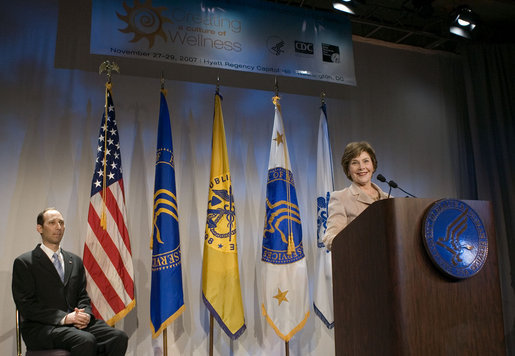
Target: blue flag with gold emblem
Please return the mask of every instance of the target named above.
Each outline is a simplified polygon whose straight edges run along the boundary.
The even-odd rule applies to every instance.
[[[300,213],[296,195],[296,190],[289,155],[278,96],[273,99],[275,107],[275,114],[269,161],[266,195],[266,211],[264,231],[263,235],[261,272],[262,278],[262,311],[267,321],[279,337],[285,341],[289,341],[294,334],[303,328],[309,316],[307,267],[302,242],[302,230]]]
[[[156,337],[174,321],[185,309],[183,294],[180,243],[175,177],[175,165],[173,151],[170,120],[167,102],[165,96],[166,92],[163,88],[160,95],[160,108],[157,143],[153,213],[153,231],[151,240],[152,260],[151,294],[150,309],[152,336]]]

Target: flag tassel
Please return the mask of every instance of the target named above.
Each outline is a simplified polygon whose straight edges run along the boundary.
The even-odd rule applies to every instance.
[[[287,252],[288,256],[291,256],[295,250],[294,242],[293,237],[293,233],[290,232],[288,239],[288,245]]]
[[[104,204],[102,213],[101,214],[101,219],[100,224],[104,231],[107,227],[107,222],[105,210],[105,204]]]

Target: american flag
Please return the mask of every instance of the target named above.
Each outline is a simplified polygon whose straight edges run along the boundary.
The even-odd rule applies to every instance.
[[[118,131],[115,119],[115,111],[109,83],[106,87],[106,104],[100,127],[95,168],[92,181],[90,202],[88,216],[88,228],[84,250],[83,259],[87,277],[87,289],[95,317],[104,320],[111,326],[121,319],[135,306],[134,287],[134,276],[130,243],[127,225],[125,202]]]

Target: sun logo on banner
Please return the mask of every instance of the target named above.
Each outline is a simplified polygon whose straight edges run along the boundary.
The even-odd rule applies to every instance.
[[[116,13],[119,19],[120,19],[127,23],[127,27],[123,29],[119,29],[120,32],[127,33],[134,33],[134,37],[128,42],[136,42],[145,37],[149,42],[149,48],[152,48],[154,44],[155,38],[158,35],[167,41],[166,33],[162,30],[164,22],[173,23],[170,19],[162,16],[162,12],[168,8],[164,7],[152,7],[151,0],[146,0],[145,3],[141,3],[137,0],[135,0],[134,7],[130,7],[124,1],[123,6],[127,14],[123,15]]]

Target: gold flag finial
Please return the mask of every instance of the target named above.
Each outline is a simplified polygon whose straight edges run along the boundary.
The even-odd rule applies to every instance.
[[[105,60],[99,67],[99,74],[101,74],[106,71],[107,77],[107,83],[111,84],[111,79],[112,71],[114,71],[118,73],[120,73],[119,66],[114,62],[112,62],[108,60]]]
[[[321,103],[322,105],[325,104],[325,100],[326,94],[324,90],[322,90],[320,96]]]
[[[162,70],[161,75],[161,80],[160,78],[161,84],[161,91],[166,97],[167,93],[167,90],[165,88],[165,82],[164,73]]]
[[[275,77],[274,82],[274,97],[272,98],[273,104],[277,106],[280,111],[280,107],[279,100],[280,100],[279,93],[279,89],[278,84],[277,77]]]

